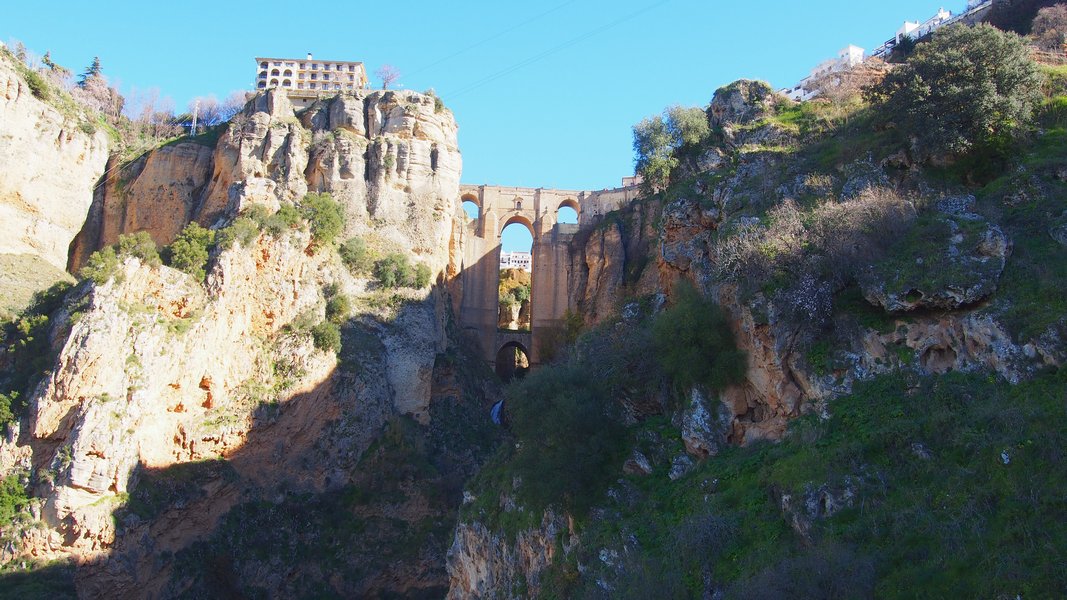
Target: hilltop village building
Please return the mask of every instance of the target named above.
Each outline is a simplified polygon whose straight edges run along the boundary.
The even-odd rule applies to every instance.
[[[883,59],[889,56],[897,45],[905,38],[918,40],[929,35],[940,28],[956,23],[965,23],[972,24],[979,19],[991,8],[996,0],[968,0],[965,11],[956,16],[943,8],[939,9],[935,15],[922,22],[906,21],[896,32],[893,37],[867,55],[862,48],[850,45],[841,50],[836,58],[823,62],[794,87],[780,90],[781,93],[796,101],[807,101],[819,95],[818,84],[836,85],[830,75],[851,69],[863,63],[869,58]]]
[[[508,269],[520,269],[529,273],[532,269],[532,254],[529,252],[502,252],[500,254],[500,263],[499,267],[501,270]]]
[[[256,89],[278,88],[286,90],[294,104],[301,107],[309,105],[322,95],[330,95],[365,88],[369,83],[363,62],[352,61],[317,60],[309,52],[304,59],[256,57]]]

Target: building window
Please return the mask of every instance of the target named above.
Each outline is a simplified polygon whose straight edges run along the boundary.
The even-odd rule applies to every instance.
[[[287,88],[292,86],[292,84],[291,80],[287,79],[286,79],[282,82],[282,86]]]
[[[311,79],[314,80],[316,80],[318,77],[316,73],[312,73],[311,75]]]
[[[323,70],[330,70],[331,65],[329,64],[324,64],[323,66]]]
[[[317,87],[316,83],[313,82],[309,84],[310,89],[317,89]]]
[[[298,79],[303,80],[305,77],[305,73],[301,72],[298,72]]]
[[[353,65],[349,65],[349,72],[354,72],[355,70],[355,66]]]
[[[318,68],[318,64],[316,63],[312,63],[311,65],[311,69],[313,70],[317,70]]]
[[[267,62],[262,62],[261,61],[260,66],[263,69],[267,69],[269,65],[268,64]]]
[[[342,71],[343,69],[343,65],[339,64],[336,66],[336,70],[338,71]]]
[[[259,78],[264,79],[267,77],[267,72],[265,71],[261,71],[259,74]]]
[[[287,77],[292,77],[292,71],[288,69],[286,69],[284,73],[284,76]]]
[[[291,68],[295,66],[293,62],[287,62],[286,61],[285,66]]]
[[[300,64],[299,68],[303,70],[304,69],[306,69],[306,63],[300,63]]]
[[[266,81],[262,81],[258,82],[258,88],[262,89],[266,87]]]
[[[330,75],[328,73],[324,73],[323,76],[323,80],[328,80],[330,79]]]
[[[278,69],[274,69],[271,71],[271,75],[274,76],[279,76],[280,74],[279,70]]]
[[[304,89],[304,84],[302,83],[298,83],[297,85],[297,89]]]
[[[282,62],[276,61],[274,63],[273,61],[273,66],[278,67],[280,67]]]
[[[334,87],[335,90],[339,90],[341,89],[341,85],[339,84],[335,84]]]

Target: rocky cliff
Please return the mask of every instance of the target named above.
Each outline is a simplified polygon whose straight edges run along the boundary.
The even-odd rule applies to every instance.
[[[695,588],[722,594],[708,568],[675,558],[701,529],[674,522],[678,514],[649,515],[642,510],[677,510],[676,495],[693,495],[694,520],[715,499],[720,479],[736,477],[738,466],[716,467],[716,457],[725,445],[748,446],[762,440],[783,441],[791,425],[806,414],[821,423],[835,416],[835,402],[878,380],[934,381],[948,373],[986,375],[1003,387],[1033,380],[1066,360],[1062,313],[1046,313],[1042,327],[1020,331],[1015,308],[1035,301],[1005,285],[1024,285],[1013,272],[1030,270],[1029,259],[1012,256],[1020,243],[1056,254],[1054,234],[1035,229],[1031,216],[1005,219],[1003,210],[1057,211],[1051,185],[1038,186],[1037,198],[1002,187],[981,199],[959,187],[936,187],[917,164],[901,169],[901,156],[842,156],[826,171],[809,155],[819,136],[802,133],[777,115],[791,109],[765,85],[743,80],[719,90],[706,111],[712,133],[698,154],[690,153],[672,175],[671,188],[607,216],[595,227],[578,232],[570,249],[570,304],[596,332],[622,331],[644,311],[655,313],[674,301],[676,283],[689,280],[723,308],[746,365],[741,381],[706,398],[694,388],[691,401],[672,405],[657,398],[654,381],[644,400],[624,394],[618,400],[638,422],[632,451],[619,466],[619,475],[578,530],[596,546],[572,545],[561,555],[531,550],[536,528],[508,538],[513,519],[486,509],[461,521],[450,552],[451,598],[518,597],[516,582],[542,581],[548,568],[559,593],[636,597],[682,593],[682,585],[649,573],[685,568],[688,581],[704,578]],[[827,519],[861,493],[862,476],[851,475],[839,481],[805,483],[808,521]],[[732,534],[708,516],[708,535],[698,551],[712,557]],[[605,346],[593,344],[576,352],[596,352],[593,362],[616,360]],[[776,487],[785,518],[796,520],[783,487]],[[490,483],[474,481],[476,495],[502,492]],[[636,368],[630,354],[630,362],[602,366],[602,373]],[[665,563],[648,562],[649,546],[658,548]],[[672,429],[665,431],[656,419],[666,412]],[[793,528],[810,539],[811,523]],[[514,498],[505,512],[523,511]],[[505,484],[504,495],[518,494]]]
[[[392,291],[344,267],[334,247],[312,243],[310,232],[299,228],[256,235],[213,251],[205,281],[174,269],[127,257],[105,284],[83,283],[68,294],[64,309],[51,317],[50,337],[57,361],[29,397],[29,412],[0,444],[1,473],[27,473],[34,491],[33,521],[17,528],[4,560],[77,558],[79,593],[89,598],[122,594],[153,597],[217,592],[216,569],[195,556],[239,553],[226,529],[254,518],[254,507],[265,501],[288,507],[313,494],[325,519],[313,528],[294,522],[261,531],[319,538],[338,523],[327,502],[342,502],[362,540],[345,540],[349,576],[327,580],[313,557],[274,565],[281,556],[239,555],[226,574],[265,590],[290,590],[290,582],[309,577],[342,594],[409,593],[443,586],[446,519],[458,502],[453,481],[477,463],[477,448],[493,439],[492,433],[470,439],[472,409],[486,423],[483,385],[473,381],[451,334],[451,304],[443,287]],[[271,213],[312,191],[332,194],[346,216],[345,235],[360,236],[377,252],[402,251],[437,273],[448,272],[460,167],[454,120],[435,98],[411,92],[363,92],[323,100],[297,115],[285,97],[271,92],[257,96],[228,124],[202,137],[178,140],[122,165],[114,157],[88,208],[92,183],[65,178],[58,190],[79,187],[89,216],[71,247],[70,268],[82,266],[91,254],[127,233],[148,232],[160,245],[172,242],[189,221],[220,229],[254,203]],[[343,295],[353,307],[342,327],[338,355],[318,348],[311,329],[325,320],[327,300]],[[102,169],[103,152],[83,158]],[[463,422],[464,436],[444,433]],[[313,513],[287,509],[285,515]]]
[[[82,227],[93,197],[93,187],[104,172],[110,141],[106,133],[72,103],[65,112],[38,97],[13,62],[4,52],[0,57],[0,211],[0,260],[5,266],[4,277],[0,278],[0,310],[22,307],[31,292],[44,288],[63,276],[71,241]],[[41,95],[60,93],[42,87]]]
[[[72,269],[82,266],[91,252],[116,242],[120,234],[146,230],[159,245],[171,243],[187,222],[194,221],[209,227],[249,202],[292,202],[311,192],[329,193],[345,207],[349,234],[374,234],[385,244],[398,244],[429,260],[436,271],[445,268],[461,164],[456,138],[457,127],[450,113],[432,97],[405,91],[362,91],[319,101],[297,115],[285,95],[269,91],[256,97],[228,124],[215,131],[153,150],[125,165],[112,164],[106,181],[95,194],[88,221],[76,240],[69,259]]]

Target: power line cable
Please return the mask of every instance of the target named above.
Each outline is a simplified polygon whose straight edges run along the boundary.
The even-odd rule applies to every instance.
[[[480,87],[545,58],[560,51],[606,31],[653,10],[670,2],[672,0],[663,0],[624,16],[616,20],[583,34],[521,61],[511,66],[461,88],[450,94],[442,94],[442,97],[450,100],[468,93]]]
[[[436,61],[405,75],[409,77],[419,74],[459,56],[469,51],[496,40],[564,8],[577,0],[569,0],[565,2],[526,20],[514,26],[459,50]]]

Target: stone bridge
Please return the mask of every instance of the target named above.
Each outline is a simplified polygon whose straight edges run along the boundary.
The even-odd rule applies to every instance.
[[[524,351],[532,367],[540,363],[545,334],[561,326],[565,314],[571,306],[569,244],[579,230],[595,225],[607,213],[622,207],[638,196],[638,188],[634,186],[601,191],[578,191],[462,184],[457,206],[469,200],[478,206],[478,217],[467,222],[460,243],[463,252],[460,279],[459,319],[462,329],[479,344],[479,351],[488,363],[494,368],[499,351],[514,346]],[[501,235],[505,227],[517,222],[529,230],[533,238],[532,251],[531,328],[530,332],[498,331],[498,294]],[[578,212],[578,224],[559,223],[559,209],[569,207]]]

